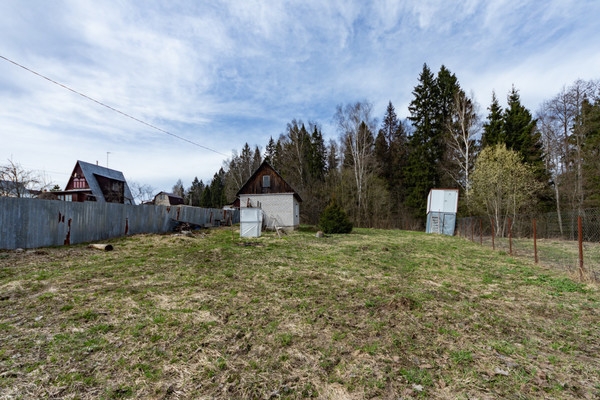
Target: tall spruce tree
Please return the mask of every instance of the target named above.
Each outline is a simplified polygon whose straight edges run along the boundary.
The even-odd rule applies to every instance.
[[[449,71],[443,64],[438,73],[436,79],[438,112],[435,124],[437,147],[439,159],[437,163],[438,173],[440,177],[440,181],[438,185],[444,187],[455,187],[456,183],[453,178],[455,171],[455,165],[453,164],[452,155],[448,145],[447,127],[451,124],[455,106],[455,100],[457,93],[461,90],[456,76]]]
[[[403,202],[404,196],[404,169],[406,165],[407,143],[406,132],[401,122],[397,117],[393,104],[389,101],[386,112],[383,118],[381,127],[375,141],[375,156],[378,162],[380,169],[380,175],[386,182],[390,196],[391,204],[399,205]],[[398,207],[392,208],[400,212]]]
[[[550,177],[545,163],[541,133],[537,128],[537,120],[533,118],[531,112],[521,104],[518,90],[513,86],[507,97],[508,106],[502,111],[494,93],[492,103],[489,108],[490,112],[484,126],[484,130],[482,138],[482,148],[499,145],[505,145],[507,149],[515,151],[520,157],[523,163],[529,165],[534,173],[535,179],[544,189],[539,191],[538,200],[543,209],[548,209],[554,203],[549,185]]]
[[[272,136],[271,136],[266,147],[264,157],[264,161],[267,161],[273,168],[276,160],[276,143],[273,138]]]
[[[188,190],[186,194],[186,198],[185,200],[186,204],[193,206],[199,207],[201,203],[202,198],[202,194],[205,186],[203,182],[196,177],[195,177],[190,188]]]
[[[226,203],[225,188],[225,172],[223,168],[220,168],[218,172],[214,174],[213,178],[210,184],[210,189],[211,207],[216,208],[221,208]]]
[[[587,99],[582,102],[581,112],[579,117],[584,133],[584,137],[582,149],[582,164],[583,178],[584,200],[583,205],[586,207],[600,207],[600,99],[596,99],[595,103]]]
[[[503,129],[507,148],[517,151],[526,163],[530,164],[534,169],[537,175],[544,172],[545,169],[543,151],[543,146],[540,133],[536,128],[537,120],[533,118],[531,112],[521,104],[518,90],[513,86],[508,97],[508,106],[505,110],[503,116]]]
[[[426,199],[430,189],[446,184],[451,181],[444,173],[444,160],[446,148],[445,139],[445,132],[447,124],[451,116],[453,102],[455,93],[460,89],[456,76],[442,65],[436,78],[425,63],[419,77],[419,82],[413,91],[414,98],[409,105],[409,118],[415,130],[409,139],[409,150],[406,180],[407,194],[405,204],[413,210],[415,217],[424,217],[426,210]]]
[[[309,174],[312,180],[317,180],[322,181],[325,177],[327,170],[327,153],[322,133],[315,123],[311,136],[308,160]]]
[[[440,182],[436,167],[437,153],[434,128],[435,122],[435,112],[436,106],[435,101],[437,89],[435,85],[435,78],[428,66],[425,63],[419,77],[419,82],[412,92],[414,97],[409,106],[410,115],[408,118],[414,127],[414,131],[409,139],[409,152],[407,170],[407,197],[405,202],[414,212],[417,217],[424,216],[425,212],[424,203],[429,190]]]
[[[483,132],[481,140],[481,147],[484,148],[489,146],[493,146],[497,144],[505,143],[503,124],[503,111],[494,92],[492,92],[492,102],[488,108],[489,112],[486,122],[483,125]]]

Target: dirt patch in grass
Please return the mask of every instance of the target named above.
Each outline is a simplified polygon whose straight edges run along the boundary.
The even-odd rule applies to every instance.
[[[459,239],[407,232],[358,229],[352,234],[316,238],[309,228],[281,237],[271,232],[249,242],[225,227],[193,236],[141,235],[111,241],[113,252],[102,252],[82,246],[44,249],[32,252],[2,252],[0,264],[0,398],[318,398],[341,399],[384,398],[597,398],[600,394],[600,330],[600,299],[598,287]]]

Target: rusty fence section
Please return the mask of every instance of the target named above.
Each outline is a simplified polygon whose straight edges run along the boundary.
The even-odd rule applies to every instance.
[[[550,213],[533,216],[520,215],[499,219],[487,217],[475,217],[461,218],[457,220],[456,234],[472,241],[516,257],[525,257],[536,263],[565,270],[578,275],[582,279],[589,279],[600,281],[600,209],[588,209],[580,212],[572,211],[561,213]]]
[[[89,202],[81,203],[24,198],[0,197],[0,249],[32,248],[92,242],[127,235],[143,233],[162,233],[169,232],[180,222],[203,226],[213,226],[222,224],[239,222],[239,211],[230,211],[184,206],[127,205],[111,203]]]

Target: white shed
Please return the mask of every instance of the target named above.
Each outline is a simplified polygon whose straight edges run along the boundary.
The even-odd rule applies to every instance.
[[[262,232],[263,217],[263,213],[262,209],[258,208],[240,208],[240,237],[260,237]]]
[[[450,235],[454,235],[456,221],[456,217],[458,205],[458,197],[459,193],[458,189],[431,189],[427,199],[427,219],[426,232]]]

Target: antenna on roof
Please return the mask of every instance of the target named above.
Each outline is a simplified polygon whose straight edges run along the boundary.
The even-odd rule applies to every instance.
[[[107,161],[106,166],[107,170],[109,166],[109,154],[112,152],[106,152],[107,156]]]

